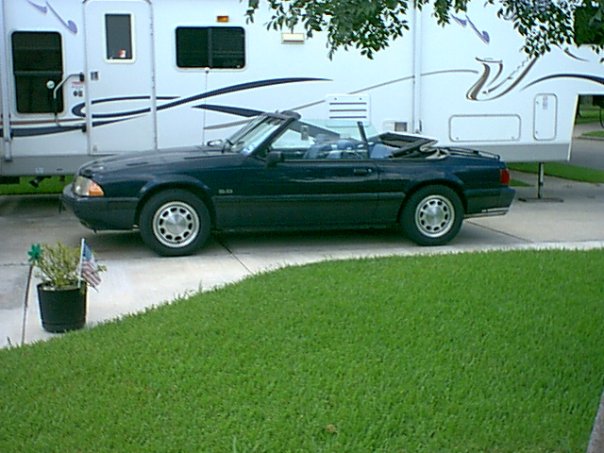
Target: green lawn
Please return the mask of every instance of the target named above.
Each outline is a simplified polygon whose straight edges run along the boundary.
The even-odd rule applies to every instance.
[[[548,162],[544,164],[544,170],[546,175],[557,177],[565,179],[591,183],[604,183],[604,171],[598,169],[582,167],[558,162]],[[512,170],[531,173],[538,173],[538,163],[511,163],[507,166]]]
[[[600,107],[595,106],[591,105],[584,105],[580,107],[580,115],[575,118],[575,123],[580,124],[599,123],[601,116]]]
[[[604,138],[604,130],[600,130],[602,131],[591,131],[584,134],[584,136],[591,137]]]
[[[135,316],[36,345],[0,351],[0,452],[148,452],[531,452],[585,452],[604,382],[603,282],[600,270],[604,268],[604,250],[585,252],[508,252],[357,260],[288,268],[256,277]]]
[[[63,178],[59,177],[51,177],[40,182],[39,187],[35,189],[29,182],[35,177],[32,176],[28,177],[21,177],[19,184],[0,184],[0,195],[29,194],[48,194],[61,193],[65,185],[72,181],[73,177],[72,176]]]

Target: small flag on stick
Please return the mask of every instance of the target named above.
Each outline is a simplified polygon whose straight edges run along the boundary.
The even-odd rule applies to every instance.
[[[91,287],[96,288],[101,283],[100,272],[101,271],[100,267],[97,263],[91,249],[82,238],[80,262],[80,280],[86,281]]]

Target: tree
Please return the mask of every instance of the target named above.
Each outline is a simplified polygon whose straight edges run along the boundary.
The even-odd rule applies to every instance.
[[[392,39],[401,38],[409,29],[408,14],[413,7],[420,9],[431,3],[434,5],[435,17],[440,26],[449,23],[451,13],[465,12],[471,0],[266,0],[273,14],[266,27],[274,29],[292,29],[301,23],[308,37],[312,37],[315,32],[326,31],[330,58],[338,48],[357,47],[363,55],[372,58],[374,53],[387,47]],[[525,39],[524,52],[532,57],[546,54],[552,47],[567,44],[590,44],[600,49],[604,46],[604,0],[475,0],[490,4],[499,4],[498,17],[512,21],[514,26]],[[248,0],[247,20],[252,21],[259,6],[261,0]]]

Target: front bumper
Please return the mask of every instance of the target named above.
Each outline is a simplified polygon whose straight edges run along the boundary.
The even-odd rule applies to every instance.
[[[63,205],[73,212],[83,225],[93,230],[128,230],[133,229],[135,225],[136,213],[138,199],[124,198],[84,197],[80,197],[74,194],[72,188],[72,184],[68,184],[63,190],[61,198]]]

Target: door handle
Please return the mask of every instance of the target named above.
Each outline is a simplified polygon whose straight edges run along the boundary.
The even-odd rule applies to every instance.
[[[371,168],[356,168],[353,170],[353,174],[356,176],[365,176],[373,172]]]

